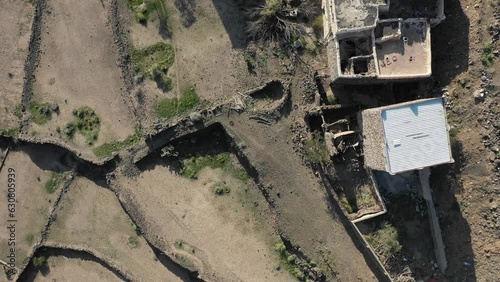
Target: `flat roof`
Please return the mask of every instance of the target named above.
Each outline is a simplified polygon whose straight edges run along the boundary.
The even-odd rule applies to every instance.
[[[384,0],[334,0],[335,8],[335,15],[337,24],[339,29],[345,29],[366,27],[375,25],[376,20],[378,16],[378,6],[386,4]]]
[[[396,76],[400,75],[417,76],[431,76],[430,49],[430,36],[427,23],[424,21],[403,21],[401,24],[401,35],[386,41],[382,43],[376,44],[376,51],[377,61],[381,77],[386,76]]]
[[[445,163],[453,162],[451,152],[445,111],[442,98],[435,98],[437,99],[424,100],[384,109],[380,111],[383,126],[385,146],[386,170],[391,174],[433,166]]]

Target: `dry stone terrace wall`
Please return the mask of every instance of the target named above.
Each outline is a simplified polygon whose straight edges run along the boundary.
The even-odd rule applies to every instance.
[[[114,274],[121,280],[129,282],[133,282],[137,281],[133,279],[126,273],[121,269],[101,258],[95,252],[85,249],[77,247],[66,246],[56,245],[52,245],[48,246],[43,246],[36,250],[33,256],[45,256],[49,257],[54,256],[62,256],[70,258],[76,258],[84,260],[96,262],[100,265],[109,270]],[[38,271],[33,265],[31,261],[26,267],[24,272],[17,278],[17,281],[26,281],[28,275],[33,272]]]

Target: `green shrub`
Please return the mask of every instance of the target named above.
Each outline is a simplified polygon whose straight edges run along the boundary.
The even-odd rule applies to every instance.
[[[356,190],[356,205],[358,209],[368,208],[376,205],[376,203],[375,199],[373,195],[369,190],[367,192],[366,188],[361,188]]]
[[[318,164],[331,161],[328,150],[325,143],[324,137],[319,133],[313,133],[311,138],[306,141],[304,147],[304,156],[307,161],[313,164]]]
[[[185,114],[195,107],[200,101],[199,97],[194,88],[188,88],[184,90],[180,99],[174,98],[168,98],[162,99],[157,103],[156,108],[156,112],[160,117],[169,119],[179,115]]]
[[[55,192],[63,181],[63,174],[61,173],[54,173],[56,172],[52,173],[51,177],[45,184],[45,189],[47,193],[51,194]]]
[[[30,101],[29,103],[29,107],[28,107],[32,121],[37,124],[40,125],[46,124],[47,122],[51,120],[52,116],[52,112],[56,109],[57,109],[57,104],[43,103],[38,103],[34,101]]]
[[[483,54],[481,59],[484,66],[489,67],[493,66],[495,61],[495,56],[492,54]]]
[[[135,14],[135,18],[138,23],[142,23],[143,24],[147,22],[148,18],[143,12],[138,12]]]
[[[192,157],[184,160],[182,166],[180,173],[183,176],[192,179],[197,179],[199,174],[204,168],[209,167],[213,169],[219,168],[233,177],[243,182],[248,181],[249,177],[245,170],[234,166],[231,160],[231,157],[229,153],[222,153],[215,156],[208,155],[200,157]]]
[[[484,66],[489,67],[493,66],[493,65],[495,61],[495,57],[493,53],[493,46],[490,44],[486,44],[483,48],[483,54],[481,59]]]
[[[348,213],[350,214],[354,212],[354,210],[351,204],[345,196],[342,196],[340,199],[340,201],[342,205],[347,212]]]
[[[282,257],[283,257],[288,254],[286,248],[286,246],[281,242],[277,243],[276,243],[274,247],[274,250],[277,251],[281,258]]]
[[[0,136],[13,137],[18,136],[20,132],[20,129],[18,128],[14,128],[10,129],[0,129]]]
[[[449,131],[449,134],[450,138],[456,138],[458,134],[459,130],[457,127],[451,127]]]
[[[248,70],[252,70],[256,68],[257,66],[257,57],[256,50],[248,48],[243,52],[243,58],[247,65]]]
[[[308,1],[295,1],[273,0],[266,0],[260,5],[252,5],[248,10],[247,14],[248,19],[247,23],[246,30],[250,38],[264,40],[279,40],[283,39],[286,43],[294,42],[293,37],[300,35],[304,33],[303,25],[296,19],[302,17],[302,15],[310,15],[317,9],[317,5]],[[298,17],[289,15],[292,10],[297,13]]]
[[[215,195],[221,196],[225,194],[229,194],[230,192],[230,188],[226,185],[223,183],[216,183],[212,188],[213,191]]]
[[[43,256],[39,256],[41,257],[33,257],[32,262],[35,268],[37,268],[41,267],[47,263],[47,258]]]
[[[166,146],[162,148],[160,153],[161,157],[178,157],[179,153],[175,148],[175,147],[169,144],[169,145]]]
[[[82,107],[73,111],[73,114],[76,119],[65,126],[64,132],[68,138],[72,139],[77,131],[78,132],[85,137],[89,145],[93,145],[97,141],[100,129],[100,119],[97,115],[94,110],[89,107]]]
[[[315,34],[319,36],[323,31],[323,15],[319,15],[314,18],[312,22],[312,27],[315,33]]]
[[[111,156],[115,153],[127,148],[131,147],[138,143],[142,138],[143,135],[141,129],[140,125],[135,126],[135,133],[127,138],[123,141],[115,141],[108,143],[103,144],[95,148],[93,151],[96,156],[100,158],[106,158]]]
[[[273,50],[273,54],[277,57],[283,60],[287,58],[288,57],[287,53],[285,49],[281,47],[278,47]]]
[[[128,243],[131,248],[137,248],[139,245],[139,241],[137,237],[136,236],[132,236],[128,238]]]
[[[137,71],[139,75],[142,75],[150,79],[154,79],[154,74],[156,71],[165,73],[165,75],[174,62],[174,48],[169,44],[163,42],[159,42],[147,47],[140,49],[136,49],[132,51],[131,58],[132,63]]]
[[[278,14],[284,7],[284,5],[283,0],[266,0],[265,3],[265,5],[262,11],[261,10],[262,15],[268,16],[272,16]]]
[[[280,258],[280,264],[291,274],[300,281],[305,281],[306,277],[304,272],[307,271],[307,267],[309,266],[307,262],[303,262],[298,259],[296,255],[290,254],[287,250],[285,246],[281,241],[274,246],[274,249],[278,254]]]
[[[166,21],[168,18],[168,12],[165,7],[162,0],[127,0],[128,7],[135,12],[135,18],[137,22],[142,24],[146,24],[150,17],[150,15],[156,11],[159,16],[160,21]]]
[[[160,22],[166,24],[170,15],[170,12],[166,7],[163,0],[155,0],[155,4],[154,6],[158,14]]]
[[[373,233],[365,236],[367,241],[374,249],[379,254],[384,257],[388,257],[392,256],[396,254],[402,250],[402,246],[400,244],[398,240],[398,233],[395,227],[390,224],[386,224],[384,228],[380,229]]]
[[[134,8],[142,4],[143,2],[143,0],[127,0],[127,3],[129,7]]]

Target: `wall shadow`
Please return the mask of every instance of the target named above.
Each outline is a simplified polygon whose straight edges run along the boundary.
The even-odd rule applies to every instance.
[[[468,70],[469,58],[469,32],[470,22],[468,18],[461,7],[460,0],[447,0],[443,2],[447,19],[431,30],[432,54],[432,72],[438,86],[442,87],[447,85],[459,74]],[[482,62],[473,62],[477,64]]]
[[[140,172],[152,170],[158,165],[169,167],[169,170],[178,174],[182,167],[182,160],[195,156],[215,156],[222,153],[229,152],[229,145],[225,130],[219,122],[205,127],[204,127],[194,132],[183,135],[168,141],[164,146],[169,145],[173,147],[176,154],[175,156],[167,157],[160,157],[161,149],[156,149],[135,164]]]
[[[98,264],[102,267],[108,270],[114,274],[118,278],[123,281],[130,281],[124,274],[110,266],[107,262],[92,254],[87,252],[78,250],[61,248],[51,247],[41,247],[35,252],[34,257],[47,257],[62,256],[71,259],[81,260],[93,262]],[[50,272],[49,266],[46,264],[41,267],[35,267],[31,260],[23,272],[19,277],[17,281],[35,281],[39,273],[44,276],[48,275]]]
[[[197,277],[200,275],[197,271],[191,271],[179,265],[178,263],[174,261],[155,246],[148,241],[147,243],[152,250],[156,257],[161,263],[164,267],[174,274],[183,281],[190,282],[200,282],[205,281]]]
[[[248,46],[248,41],[245,28],[245,22],[246,16],[243,7],[239,7],[235,0],[212,0],[214,5],[229,36],[233,48],[238,49],[244,49]],[[245,5],[249,5],[246,2]],[[254,2],[252,1],[246,1],[249,2]]]

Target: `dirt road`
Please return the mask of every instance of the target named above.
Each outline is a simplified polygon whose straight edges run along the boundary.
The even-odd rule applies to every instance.
[[[259,168],[262,175],[262,182],[274,186],[270,191],[270,197],[274,200],[278,226],[283,236],[301,248],[306,255],[315,260],[331,263],[331,267],[337,271],[339,281],[375,281],[376,279],[372,271],[335,213],[330,209],[325,189],[311,170],[304,166],[299,156],[294,153],[290,140],[292,135],[290,128],[292,120],[284,120],[271,127],[240,118],[234,118],[234,126],[227,126],[229,132],[234,132],[247,147],[246,152],[252,164]]]

